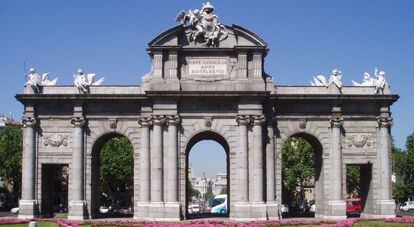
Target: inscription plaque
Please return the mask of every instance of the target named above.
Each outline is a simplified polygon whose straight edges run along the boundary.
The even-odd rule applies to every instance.
[[[215,80],[219,80],[223,79],[228,76],[228,66],[229,62],[228,58],[187,58],[188,64],[188,72],[189,76],[196,80],[203,80],[208,81]]]

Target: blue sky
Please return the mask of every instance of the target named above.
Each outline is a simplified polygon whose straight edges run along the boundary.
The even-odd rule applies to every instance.
[[[262,1],[234,0],[212,1],[222,22],[226,24],[238,24],[255,32],[268,42],[270,51],[265,63],[266,72],[274,76],[277,85],[307,85],[312,76],[319,74],[328,75],[333,68],[342,70],[344,83],[350,85],[351,80],[360,81],[365,70],[372,73],[376,66],[387,72],[387,78],[394,92],[402,97],[392,108],[394,120],[393,135],[398,146],[403,147],[407,136],[414,131],[414,121],[412,115],[414,108],[412,88],[414,84],[414,1],[410,0],[283,0]],[[1,0],[0,5],[0,90],[1,98],[0,113],[5,114],[12,112],[15,118],[21,118],[22,105],[15,100],[14,95],[22,91],[24,82],[24,73],[23,62],[26,61],[28,67],[34,67],[40,72],[51,72],[51,78],[59,77],[59,84],[72,84],[73,73],[80,67],[87,72],[95,72],[106,77],[105,84],[138,84],[142,75],[146,74],[150,68],[150,61],[145,49],[149,41],[164,30],[176,25],[174,18],[180,10],[200,8],[203,1],[193,0],[146,1],[129,0],[117,1],[46,0],[35,1]]]

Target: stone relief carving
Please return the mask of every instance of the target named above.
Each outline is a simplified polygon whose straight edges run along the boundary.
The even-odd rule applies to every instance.
[[[26,76],[27,80],[25,84],[26,87],[32,87],[32,88],[36,93],[40,92],[40,87],[43,86],[55,86],[57,83],[58,78],[56,78],[53,80],[49,80],[48,75],[49,77],[49,73],[44,73],[41,78],[40,75],[36,73],[35,69],[33,68],[32,67],[29,71],[29,74]]]
[[[68,143],[69,135],[61,134],[50,134],[52,135],[47,135],[43,136],[43,145],[46,146],[60,147],[61,146],[68,146]]]
[[[346,142],[348,147],[350,148],[355,147],[359,148],[366,147],[372,147],[373,145],[372,140],[372,136],[369,134],[351,134],[346,137]]]
[[[306,119],[300,119],[298,123],[298,127],[301,129],[306,129],[307,122]]]
[[[310,82],[312,86],[324,86],[328,87],[332,85],[334,85],[340,89],[342,88],[342,73],[340,70],[334,69],[333,71],[332,69],[332,74],[329,79],[329,82],[324,75],[318,75],[314,77],[313,76],[313,81]]]
[[[110,128],[114,130],[115,129],[116,129],[118,121],[117,119],[109,119],[109,124]]]
[[[86,75],[88,77],[85,77],[85,75],[82,69],[78,69],[77,74],[72,75],[74,76],[74,84],[78,89],[79,93],[88,93],[89,91],[89,87],[92,86],[99,86],[103,84],[104,77],[96,81],[95,82],[94,77],[97,75],[94,73],[90,73]]]
[[[217,15],[213,14],[214,6],[210,2],[206,2],[203,6],[201,10],[189,10],[187,14],[185,11],[181,11],[176,17],[176,21],[181,23],[183,25],[189,24],[192,29],[189,39],[196,42],[201,41],[203,45],[208,46],[217,46],[219,41],[226,39],[228,35],[228,33],[224,25],[220,23]]]

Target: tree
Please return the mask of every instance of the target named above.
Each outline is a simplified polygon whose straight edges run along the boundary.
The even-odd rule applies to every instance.
[[[361,171],[361,167],[358,165],[347,165],[346,168],[346,181],[347,193],[350,198],[360,198],[360,183]]]
[[[393,193],[395,198],[400,201],[404,201],[408,199],[413,197],[414,193],[414,133],[407,137],[406,144],[406,150],[402,150],[395,147],[394,146],[392,150],[393,164],[393,170],[397,177],[397,181],[393,189]]]
[[[311,145],[305,140],[301,138],[292,137],[287,140],[284,144],[282,150],[282,163],[283,185],[287,190],[288,198],[295,203],[305,200],[305,193],[304,186],[310,184],[315,178],[315,156],[314,151]]]
[[[203,194],[205,195],[203,196],[205,201],[209,201],[210,199],[214,198],[214,196],[211,192],[207,192]]]
[[[227,194],[227,190],[228,192],[227,187],[225,187],[221,189],[220,194]]]
[[[197,197],[201,194],[200,193],[198,190],[194,189],[190,181],[187,181],[186,185],[187,189],[187,201],[191,201],[193,199],[191,198]]]
[[[131,198],[133,193],[133,148],[131,144],[127,138],[123,137],[116,137],[107,141],[103,146],[100,156],[100,186],[101,192],[106,194],[113,200],[117,200],[121,193],[126,193],[130,194]]]
[[[11,125],[6,125],[5,129],[0,133],[0,176],[4,177],[6,185],[12,186],[12,191],[10,192],[12,197],[10,202],[16,203],[20,196],[21,190],[21,179],[22,157],[22,130],[20,127]]]

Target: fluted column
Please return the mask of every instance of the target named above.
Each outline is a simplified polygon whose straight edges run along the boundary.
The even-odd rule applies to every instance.
[[[35,163],[36,153],[36,149],[35,128],[36,122],[35,118],[31,117],[27,117],[22,119],[23,127],[23,149],[22,172],[22,195],[21,199],[19,203],[20,208],[19,217],[24,218],[33,218],[36,214],[36,210],[37,202],[35,196],[35,179],[36,167]]]
[[[150,144],[150,133],[149,131],[152,124],[152,119],[148,117],[143,117],[138,120],[139,127],[141,128],[141,139],[140,143],[141,147],[140,152],[139,172],[140,176],[140,188],[139,201],[144,202],[149,202],[150,200]]]
[[[378,156],[379,170],[380,188],[381,186],[380,195],[380,200],[391,200],[390,184],[391,180],[390,165],[390,149],[391,151],[390,144],[389,129],[392,124],[392,117],[379,117],[378,120],[380,142]]]
[[[342,200],[342,164],[341,157],[342,159],[341,136],[341,128],[343,124],[343,117],[335,117],[331,119],[331,127],[332,131],[331,146],[332,148],[330,156],[331,158],[331,191],[332,189],[331,198],[333,200]]]
[[[71,184],[72,185],[71,192],[71,200],[69,203],[69,212],[68,219],[84,219],[84,207],[85,203],[84,198],[84,143],[83,136],[84,138],[83,128],[85,121],[83,117],[75,117],[70,120],[73,125],[73,131],[72,156],[72,162],[70,166],[70,172],[72,181]]]
[[[151,202],[163,202],[163,125],[165,121],[164,116],[154,116],[153,121],[153,138],[150,155],[151,157]]]
[[[267,176],[266,183],[267,188],[266,191],[266,201],[268,202],[275,201],[275,149],[274,138],[273,119],[270,120],[266,122],[267,130],[266,154],[266,178]]]
[[[165,186],[167,187],[166,194],[165,202],[178,202],[178,150],[177,125],[179,122],[179,118],[176,114],[172,116],[167,116],[168,134],[168,149],[164,157],[164,172]]]
[[[243,116],[239,115],[236,119],[238,126],[238,137],[237,154],[238,164],[237,169],[239,198],[239,202],[248,202],[249,194],[248,195],[249,189],[249,184],[248,161],[248,142],[247,125],[249,124],[250,120],[249,116]]]
[[[249,183],[250,181],[249,188],[250,188],[249,192],[249,202],[263,202],[263,140],[262,125],[264,121],[264,117],[260,115],[252,117],[253,129],[253,147],[252,151],[249,151],[250,166],[249,167]]]

